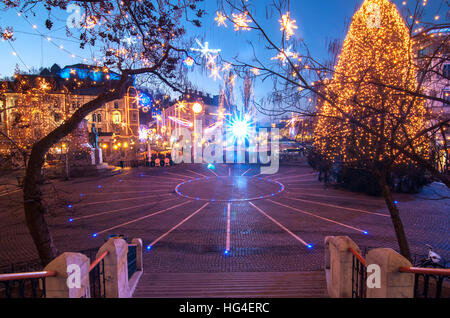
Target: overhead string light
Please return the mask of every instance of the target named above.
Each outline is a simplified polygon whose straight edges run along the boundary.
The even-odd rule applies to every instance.
[[[62,51],[66,53],[72,57],[73,59],[77,58],[81,60],[85,63],[89,60],[91,60],[94,64],[98,65],[102,62],[94,57],[93,57],[89,59],[74,53],[68,50],[61,44],[56,42],[50,36],[43,34],[45,33],[40,32],[36,24],[31,23],[21,12],[17,11],[17,15],[25,20],[37,34],[34,35],[39,36],[47,40],[48,43],[50,43]],[[21,33],[25,33],[27,32],[23,32]],[[74,42],[76,41],[71,41]]]
[[[17,51],[11,42],[11,40],[7,39],[9,40],[6,40],[9,45],[10,46],[12,50],[12,54],[18,58],[20,62],[24,65],[27,70],[30,71],[30,69],[21,57],[17,52]]]

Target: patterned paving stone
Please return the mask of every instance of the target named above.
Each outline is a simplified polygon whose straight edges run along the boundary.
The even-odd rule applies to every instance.
[[[259,167],[247,165],[227,165],[223,164],[210,171],[205,165],[182,165],[165,168],[150,168],[128,169],[119,175],[103,178],[87,178],[53,182],[44,186],[45,200],[49,207],[48,221],[58,251],[76,251],[99,247],[110,234],[125,234],[128,238],[141,237],[146,246],[152,246],[144,255],[145,269],[147,273],[258,272],[296,272],[322,269],[323,263],[323,241],[327,235],[348,235],[362,247],[397,247],[392,224],[382,199],[325,186],[317,181],[317,176],[307,165],[282,166],[277,174],[268,176],[260,175]],[[432,198],[432,189],[427,188],[419,195],[396,194],[395,199],[399,201],[400,211],[413,254],[426,254],[425,244],[434,245],[436,252],[449,259],[450,200]],[[37,259],[37,255],[24,221],[20,192],[0,197],[0,266]],[[182,192],[200,200],[184,198],[175,192],[175,187],[183,182]],[[252,201],[226,202],[229,198],[258,198]],[[278,193],[278,185],[273,180],[284,184],[284,191]]]

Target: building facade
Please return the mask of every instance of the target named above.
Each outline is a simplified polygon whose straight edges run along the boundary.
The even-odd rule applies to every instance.
[[[94,99],[119,80],[119,75],[108,70],[81,64],[65,66],[62,70],[55,65],[50,70],[44,69],[39,75],[22,75],[16,74],[12,80],[1,83],[0,108],[0,128],[2,137],[0,147],[1,154],[5,155],[20,147],[26,151],[30,151],[32,145],[67,120],[78,108]],[[138,140],[139,132],[139,106],[136,102],[137,93],[130,79],[125,95],[119,99],[106,103],[85,118],[84,126],[93,137],[93,131],[97,130],[98,146],[102,148],[105,161],[113,163],[118,160],[131,160],[135,155],[136,150],[134,146]],[[70,135],[49,151],[53,153],[63,153],[65,148],[70,148]]]

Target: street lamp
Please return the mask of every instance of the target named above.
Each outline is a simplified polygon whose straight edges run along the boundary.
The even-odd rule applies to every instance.
[[[193,127],[194,135],[193,143],[196,144],[197,140],[196,123],[196,115],[202,112],[203,108],[203,106],[198,102],[197,102],[193,104],[192,108],[194,115],[194,123]],[[195,159],[195,153],[194,155],[194,161]]]
[[[203,106],[201,104],[197,102],[198,103],[194,103],[192,109],[194,113],[194,114],[198,114],[202,112],[203,108]]]

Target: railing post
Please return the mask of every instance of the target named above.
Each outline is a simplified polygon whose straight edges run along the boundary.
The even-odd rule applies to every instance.
[[[377,248],[369,251],[366,258],[367,265],[374,264],[380,266],[380,281],[381,283],[380,288],[367,288],[367,298],[413,298],[414,294],[414,274],[410,273],[400,273],[399,268],[403,266],[407,267],[411,267],[412,265],[407,259],[392,249],[388,248]]]
[[[330,271],[328,289],[328,293],[331,298],[352,298],[352,254],[348,248],[352,248],[360,254],[360,248],[347,236],[330,236],[325,238],[326,246],[328,246]]]
[[[127,261],[128,245],[125,240],[118,238],[111,238],[103,245],[102,245],[97,254],[98,258],[103,252],[108,251],[108,253],[104,259],[105,283],[104,289],[107,298],[130,298],[130,292],[128,284],[128,274]]]
[[[90,298],[89,281],[89,273],[90,261],[88,257],[82,254],[66,252],[57,257],[44,268],[45,271],[52,271],[56,272],[56,277],[47,277],[45,280],[46,298]],[[79,288],[77,288],[78,283],[80,283]]]

